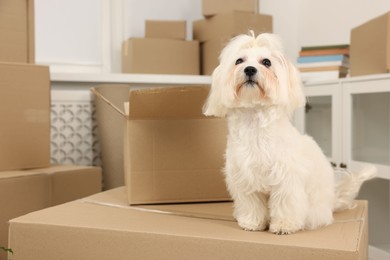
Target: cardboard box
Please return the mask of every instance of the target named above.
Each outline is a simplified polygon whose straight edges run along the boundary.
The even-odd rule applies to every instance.
[[[108,104],[100,98],[95,98],[96,112],[96,117],[98,128],[98,133],[102,164],[104,190],[119,187],[125,185],[124,178],[124,157],[123,153],[124,149],[124,143],[123,132],[125,120],[121,114],[116,111]],[[107,85],[103,84],[95,87],[95,90],[110,101],[115,107],[122,108],[124,103],[128,102],[130,86],[123,84],[109,84]]]
[[[259,13],[259,0],[202,0],[202,14],[206,17],[218,14],[231,12],[232,11],[242,11],[254,13]]]
[[[257,34],[267,32],[272,32],[272,16],[268,15],[252,14],[253,13],[235,11],[233,12],[216,15],[208,19],[197,20],[193,22],[193,39],[203,42],[214,39],[229,39],[240,34],[247,34],[251,29]]]
[[[222,50],[226,44],[229,40],[230,39],[213,39],[206,42],[201,43],[200,47],[201,57],[201,74],[204,75],[211,75],[214,70],[219,64],[219,57]]]
[[[100,167],[71,165],[52,165],[52,166],[45,168],[30,170],[32,172],[48,174],[50,176],[51,184],[51,194],[50,201],[52,206],[64,203],[91,195],[102,191],[102,176]]]
[[[302,231],[295,234],[282,236],[264,232],[250,232],[240,229],[232,217],[232,203],[216,203],[180,204],[136,207],[127,205],[125,188],[118,188],[81,200],[72,202],[33,213],[11,220],[10,225],[10,245],[15,253],[11,259],[47,260],[56,259],[60,256],[64,259],[81,259],[85,260],[114,259],[210,259],[214,260],[221,259],[265,259],[269,260],[280,259],[310,259],[323,260],[336,259],[340,260],[367,259],[367,201],[359,201],[357,208],[335,214],[335,224],[312,231]]]
[[[390,41],[389,37],[390,33],[390,12],[385,14],[371,20],[357,27],[352,29],[351,33],[350,56],[350,72],[351,76],[355,76],[373,74],[388,73],[390,69]]]
[[[1,124],[0,131],[0,170],[15,170],[50,166],[50,85],[49,68],[45,66],[11,63],[0,63],[0,120]]]
[[[14,171],[0,172],[0,245],[7,246],[8,242],[8,221],[13,218],[18,217],[31,212],[78,199],[97,193],[101,192],[101,169],[98,167],[67,165],[54,165],[47,168],[22,171]],[[0,250],[0,259],[6,259],[5,253]]]
[[[187,41],[167,39],[137,38],[132,38],[124,42],[122,56],[122,69],[124,73],[135,73],[158,74],[190,74],[199,75],[199,43],[196,41]]]
[[[146,20],[145,25],[145,37],[148,38],[163,38],[168,39],[185,40],[187,36],[186,27],[186,22],[185,20],[177,21],[169,21],[165,20],[161,21],[151,20]]]
[[[13,218],[50,206],[50,178],[47,174],[22,171],[10,171],[8,172],[0,172],[0,245],[7,246],[8,244],[8,221]],[[0,250],[0,259],[7,259],[5,253]]]
[[[34,33],[34,0],[1,0],[0,3],[0,47],[0,61],[9,62],[34,63],[35,52]]]
[[[128,189],[128,203],[133,204],[212,201],[225,201],[231,199],[226,189],[222,169],[224,165],[224,155],[227,134],[226,123],[224,119],[205,117],[202,113],[202,108],[209,91],[208,87],[178,87],[174,88],[167,88],[136,90],[131,90],[129,96],[130,114],[122,113],[123,117],[126,118],[124,125],[124,160],[125,182]],[[102,95],[96,90],[98,97]],[[122,109],[118,107],[118,111]]]

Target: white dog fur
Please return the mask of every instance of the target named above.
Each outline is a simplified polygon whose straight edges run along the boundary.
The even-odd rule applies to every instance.
[[[209,116],[228,117],[228,138],[226,151],[225,176],[227,187],[234,201],[234,216],[243,229],[252,231],[269,229],[270,232],[277,234],[289,234],[304,229],[312,229],[331,224],[333,219],[333,212],[353,207],[353,201],[364,181],[373,177],[376,171],[375,167],[369,166],[361,171],[354,173],[344,172],[336,183],[334,176],[335,172],[319,147],[311,137],[299,133],[290,122],[290,117],[295,109],[305,105],[305,99],[298,70],[283,56],[281,43],[277,36],[270,34],[260,34],[256,38],[252,31],[250,35],[241,35],[233,38],[223,50],[220,56],[220,64],[213,73],[211,90],[204,107],[204,114]]]

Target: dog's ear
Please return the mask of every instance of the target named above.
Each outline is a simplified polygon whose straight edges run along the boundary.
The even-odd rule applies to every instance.
[[[298,70],[289,60],[288,62],[288,72],[290,84],[290,111],[292,112],[297,108],[302,107],[304,106],[306,102],[306,98],[304,94],[302,81]]]
[[[212,84],[210,90],[209,95],[203,108],[203,113],[207,116],[212,116],[223,117],[226,115],[227,111],[223,101],[223,92],[222,94],[223,88],[222,84],[223,85],[221,77],[221,65],[220,65],[213,71],[212,78]]]
[[[292,113],[296,108],[304,106],[306,102],[306,99],[303,90],[303,85],[300,76],[299,72],[295,66],[287,59],[285,58],[283,54],[278,54],[281,63],[284,71],[283,75],[287,76],[278,79],[285,82],[279,82],[287,87],[286,108],[288,113]]]

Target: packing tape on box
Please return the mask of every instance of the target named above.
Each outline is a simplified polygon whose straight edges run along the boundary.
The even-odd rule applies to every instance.
[[[159,214],[168,215],[187,217],[204,219],[217,220],[233,222],[235,222],[235,221],[232,217],[228,217],[217,215],[201,213],[195,213],[179,211],[171,211],[154,209],[141,207],[142,206],[127,206],[114,203],[97,201],[86,198],[84,199],[79,200],[84,203],[88,203],[103,206],[112,207],[124,209],[133,210],[141,212],[146,212]]]

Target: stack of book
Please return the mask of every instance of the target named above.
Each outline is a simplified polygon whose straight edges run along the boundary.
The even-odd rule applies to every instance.
[[[297,66],[301,73],[302,81],[329,80],[341,78],[347,76],[349,68],[349,45],[329,45],[327,46],[318,46],[302,47],[300,54],[297,60]]]

